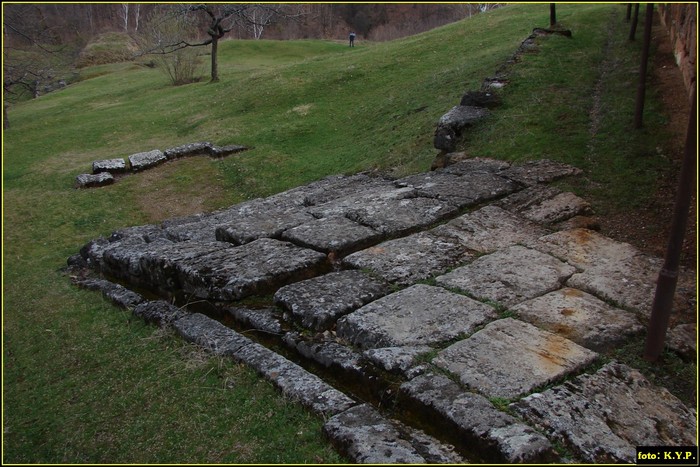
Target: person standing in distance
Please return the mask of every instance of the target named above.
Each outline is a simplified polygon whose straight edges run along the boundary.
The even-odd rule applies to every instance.
[[[354,47],[354,41],[356,36],[355,32],[351,32],[349,35],[349,45],[350,47]]]

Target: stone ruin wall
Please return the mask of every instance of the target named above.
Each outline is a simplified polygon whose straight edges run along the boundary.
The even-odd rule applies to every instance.
[[[674,56],[683,76],[685,86],[689,93],[693,85],[696,81],[696,55],[697,51],[696,32],[696,4],[692,3],[684,4],[659,4],[659,15],[661,22],[669,32],[671,39]]]

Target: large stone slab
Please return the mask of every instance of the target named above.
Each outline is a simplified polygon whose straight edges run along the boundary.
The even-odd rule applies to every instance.
[[[568,277],[575,273],[575,268],[553,257],[535,250],[516,245],[480,258],[470,264],[456,269],[436,279],[437,284],[446,287],[456,287],[480,299],[491,300],[507,306],[512,306],[523,301],[558,289]]]
[[[334,196],[325,189],[318,188],[315,193],[306,194],[305,199],[309,204],[313,203],[308,210],[315,218],[343,217],[367,206],[371,206],[376,209],[389,206],[394,201],[401,200],[415,196],[415,190],[409,187],[397,188],[393,183],[386,181],[381,181],[373,183],[371,179],[366,180],[360,179],[351,184],[341,184],[340,196]]]
[[[546,229],[517,215],[495,206],[488,205],[478,210],[455,218],[446,224],[447,231],[453,236],[458,238],[461,244],[470,249],[482,253],[488,253],[514,245],[533,245],[542,236],[548,233]]]
[[[398,188],[388,183],[383,183],[379,185],[371,185],[358,192],[352,192],[344,196],[308,208],[308,212],[318,218],[341,217],[346,217],[358,223],[372,228],[386,235],[400,235],[419,228],[424,227],[450,216],[456,211],[455,207],[446,202],[430,198],[420,197],[414,189],[409,187]]]
[[[415,464],[438,463],[465,463],[464,459],[454,452],[452,446],[443,445],[433,438],[407,427],[396,421],[388,420],[368,404],[362,404],[334,416],[323,425],[323,433],[339,451],[354,463],[367,464]]]
[[[161,150],[156,149],[147,152],[143,152],[130,155],[128,158],[130,165],[132,171],[137,172],[153,167],[168,160]]]
[[[481,158],[477,157],[459,161],[440,170],[443,172],[462,176],[474,173],[498,173],[512,165],[505,161],[488,158]]]
[[[491,323],[465,340],[460,341],[441,351],[433,361],[437,366],[457,375],[462,383],[488,397],[497,397],[509,399],[524,395],[539,386],[553,382],[587,366],[597,357],[596,353],[560,336],[540,329],[527,323],[510,318],[505,318]]]
[[[103,172],[108,172],[113,174],[118,173],[123,173],[127,171],[125,160],[122,158],[118,158],[114,159],[93,161],[92,166],[92,173],[95,174]]]
[[[440,425],[445,432],[462,443],[468,445],[468,449],[488,461],[515,463],[526,463],[547,462],[556,460],[551,444],[543,435],[493,406],[491,402],[483,396],[465,391],[456,383],[445,376],[429,373],[417,377],[401,385],[400,391],[402,404],[415,411],[418,406],[422,416]]]
[[[516,305],[512,310],[517,313],[519,318],[536,326],[567,338],[583,346],[600,352],[611,348],[619,344],[632,335],[642,332],[644,328],[633,313],[613,307],[591,295],[576,289],[564,288]]]
[[[144,297],[137,293],[128,289],[121,285],[102,279],[85,279],[87,280],[78,281],[77,285],[86,289],[100,291],[105,299],[109,300],[115,305],[125,309],[133,309],[141,303],[145,301]]]
[[[187,311],[163,300],[155,300],[139,303],[133,310],[133,314],[145,320],[146,322],[153,323],[160,326],[165,326],[187,315]]]
[[[620,307],[634,311],[647,318],[650,314],[658,276],[662,266],[662,259],[645,255],[629,244],[616,241],[599,233],[584,228],[558,232],[544,237],[537,248],[560,258],[582,271],[574,274],[568,282],[570,286],[586,291],[606,301],[611,301]],[[685,309],[688,305],[689,298],[694,296],[694,274],[681,271],[674,303],[676,308]]]
[[[176,267],[183,290],[198,297],[216,300],[238,300],[248,296],[270,293],[287,284],[312,277],[324,272],[328,265],[326,256],[322,253],[296,246],[290,243],[272,239],[263,238],[235,248],[224,249],[193,258],[177,262]]]
[[[306,212],[303,206],[284,202],[281,203],[273,199],[266,199],[247,203],[239,207],[237,216],[234,209],[230,210],[227,214],[231,221],[216,228],[216,236],[217,240],[229,242],[238,245],[244,244],[260,238],[266,237],[270,238],[274,237],[278,238],[286,230],[314,220],[313,216]]]
[[[369,270],[390,282],[402,285],[409,285],[443,272],[456,265],[471,260],[473,257],[461,243],[442,226],[434,229],[387,241],[361,251],[352,254],[343,259],[343,264],[348,267]]]
[[[427,345],[436,344],[450,340],[471,332],[478,326],[495,318],[497,314],[493,308],[464,296],[449,292],[441,288],[419,284],[381,298],[340,319],[337,324],[337,335],[364,349],[385,347]]]
[[[397,186],[405,186],[414,188],[421,195],[444,200],[461,209],[476,204],[513,192],[517,189],[517,184],[492,172],[482,171],[473,171],[458,175],[450,172],[438,170],[431,172],[413,175],[396,181]]]
[[[688,446],[696,444],[697,415],[665,389],[653,385],[636,370],[616,362],[611,362],[594,374],[584,374],[560,386],[556,386],[541,393],[536,393],[510,405],[511,409],[526,420],[569,448],[585,463],[635,463],[636,446]]]
[[[364,305],[389,293],[390,289],[386,284],[373,279],[361,271],[343,271],[331,273],[282,287],[274,294],[274,302],[290,312],[294,318],[300,321],[304,327],[320,330],[328,329],[334,325],[337,319],[359,308]]]
[[[344,217],[333,217],[317,219],[292,228],[282,233],[282,239],[309,248],[327,253],[334,252],[340,256],[362,249],[379,242],[383,235],[379,232],[369,227],[364,226]]]

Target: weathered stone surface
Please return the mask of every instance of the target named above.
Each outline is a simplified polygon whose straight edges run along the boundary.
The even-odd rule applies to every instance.
[[[477,171],[467,172],[461,175],[441,170],[409,176],[396,181],[397,186],[414,188],[419,195],[443,200],[461,209],[473,205],[513,192],[518,186],[510,180],[487,171]]]
[[[619,363],[611,362],[592,375],[584,374],[564,384],[540,393],[535,393],[509,406],[526,420],[569,448],[585,463],[635,463],[636,446],[667,446],[694,445],[696,441],[696,415],[665,389],[653,385],[637,371]]]
[[[225,326],[219,322],[200,313],[192,313],[184,316],[176,320],[172,323],[177,332],[187,341],[195,343],[200,346],[217,355],[225,355],[230,356],[234,355],[242,348],[253,345],[253,341],[231,329]]]
[[[87,188],[105,186],[114,183],[115,180],[111,173],[107,172],[102,172],[95,174],[81,174],[76,177],[76,188]]]
[[[233,355],[235,359],[248,365],[282,391],[283,394],[293,400],[298,401],[303,405],[316,413],[329,416],[345,411],[356,404],[351,398],[324,382],[321,378],[308,372],[298,365],[259,344],[252,344],[242,348]]]
[[[452,293],[438,287],[418,284],[377,300],[340,319],[337,324],[337,335],[364,349],[385,347],[427,345],[440,343],[471,332],[478,326],[496,317],[496,313],[493,308],[464,296]]]
[[[450,152],[454,150],[459,137],[464,128],[471,125],[487,116],[489,112],[485,108],[459,105],[454,107],[440,118],[435,134],[434,141],[434,147],[438,149]]]
[[[404,426],[397,422],[388,420],[368,404],[362,404],[336,415],[326,422],[323,427],[324,434],[339,451],[350,459],[353,463],[374,464],[424,464],[429,462],[440,463],[459,463],[465,461],[446,446],[438,447],[438,442],[424,434],[418,438],[418,443],[408,432]],[[423,455],[418,450],[411,441],[417,444]],[[428,450],[426,444],[433,445],[432,449]]]
[[[522,303],[512,308],[519,318],[536,326],[562,336],[588,348],[598,351],[604,351],[617,345],[634,334],[640,333],[644,328],[633,313],[612,307],[591,295],[576,289],[564,288]]]
[[[227,312],[237,321],[256,330],[273,335],[281,335],[283,332],[281,321],[281,310],[274,308],[253,309],[238,307],[226,308]]]
[[[137,172],[156,166],[166,161],[167,159],[163,152],[157,149],[151,151],[133,154],[128,157],[132,171]]]
[[[138,277],[132,272],[130,276],[132,282],[139,280],[163,290],[174,291],[182,288],[182,281],[179,264],[195,260],[200,257],[233,248],[231,244],[223,242],[195,241],[184,241],[182,242],[155,242],[145,245],[133,256],[129,258],[131,264],[136,263],[135,268],[138,272]]]
[[[328,265],[326,255],[315,251],[298,247],[290,243],[272,239],[263,238],[238,247],[219,250],[208,254],[180,261],[176,265],[182,289],[200,298],[207,298],[217,300],[238,300],[247,296],[270,293],[289,283],[313,277],[323,272]]]
[[[393,240],[386,241],[378,245],[352,254],[343,259],[343,265],[354,268],[370,270],[390,282],[402,285],[409,285],[437,274],[442,273],[457,264],[470,260],[472,257],[454,236],[446,235],[445,227],[439,227],[429,231],[421,232]]]
[[[525,245],[533,245],[542,236],[548,233],[546,229],[516,215],[495,206],[490,205],[470,213],[466,214],[454,219],[446,224],[445,229],[451,236],[458,238],[463,247],[482,253],[489,253],[499,249],[518,244]]]
[[[117,159],[101,160],[92,162],[92,170],[93,174],[108,172],[113,174],[118,173],[122,173],[127,171],[126,163],[123,158],[115,158]]]
[[[101,291],[105,299],[122,308],[127,309],[132,309],[145,300],[141,295],[122,286],[106,280],[98,279],[89,279],[82,281],[78,281],[77,284],[82,287],[91,290],[96,290]]]
[[[281,288],[274,294],[274,302],[290,312],[294,318],[300,320],[305,327],[320,330],[328,329],[333,326],[338,318],[351,312],[368,303],[389,293],[390,289],[386,284],[372,278],[360,271],[343,271],[332,273],[291,284]]]
[[[317,219],[292,228],[282,233],[282,239],[309,248],[327,253],[334,252],[341,256],[377,243],[384,236],[372,228],[364,226],[344,217],[333,217]]]
[[[596,353],[580,346],[569,340],[555,334],[541,330],[527,323],[510,318],[506,318],[490,323],[467,339],[457,342],[439,353],[433,361],[437,366],[458,375],[462,383],[488,397],[514,398],[526,394],[541,385],[553,382],[590,364],[597,357]]]
[[[167,149],[164,152],[164,156],[168,159],[174,159],[183,157],[187,157],[195,155],[211,155],[214,147],[212,143],[208,142],[195,142]]]
[[[367,359],[376,365],[389,372],[402,374],[412,377],[425,371],[427,366],[418,362],[418,357],[432,351],[430,346],[413,346],[389,347],[365,350],[363,354]]]
[[[426,227],[450,216],[456,212],[457,208],[449,203],[430,198],[417,197],[392,200],[382,204],[372,204],[356,208],[348,213],[347,217],[359,223],[366,225],[386,235],[392,236],[404,234],[420,228]]]
[[[513,463],[530,463],[554,461],[556,457],[547,438],[525,424],[518,422],[515,418],[496,409],[485,397],[464,391],[458,384],[441,375],[429,373],[417,377],[401,385],[400,394],[412,403],[421,407],[425,416],[432,420],[439,419],[444,430],[467,445],[480,456],[490,461]]]
[[[481,299],[491,300],[509,306],[560,288],[565,280],[575,272],[575,268],[552,257],[535,250],[516,245],[480,258],[470,264],[456,269],[442,276],[437,277],[436,282],[442,286],[459,288]]]
[[[314,203],[307,211],[317,218],[343,217],[367,206],[373,206],[375,210],[388,207],[390,203],[414,196],[416,192],[410,188],[397,188],[393,183],[386,181],[381,181],[377,184],[365,179],[359,179],[351,184],[340,184],[341,188],[345,185],[345,189],[340,191],[340,196],[333,196],[332,191],[319,187],[315,193],[309,193],[305,197],[308,203]]]
[[[689,323],[675,326],[669,329],[667,333],[667,344],[668,348],[677,353],[686,360],[691,360],[697,356],[697,332],[696,323]]]
[[[542,160],[529,161],[521,164],[513,165],[509,168],[504,170],[501,174],[517,182],[527,186],[531,186],[540,183],[547,183],[568,176],[580,175],[583,172],[579,169],[570,165],[554,161],[544,159]]]
[[[346,197],[346,204],[359,194],[374,193],[380,193],[388,190],[393,192],[394,188],[392,181],[380,177],[376,177],[361,173],[349,176],[330,176],[304,186],[290,190],[290,192],[299,193],[303,200],[303,205],[308,206],[320,206],[335,200],[340,200]],[[319,215],[316,217],[331,217],[326,215]]]
[[[248,150],[249,148],[243,145],[226,145],[220,147],[216,146],[212,147],[210,151],[210,157],[224,157],[236,153]]]
[[[315,218],[304,210],[303,206],[289,203],[281,203],[274,200],[264,199],[246,203],[238,209],[238,216],[233,215],[234,210],[230,210],[227,215],[231,217],[231,222],[218,226],[215,231],[217,240],[229,242],[238,245],[244,244],[263,237],[278,237],[286,230],[311,221]]]
[[[532,206],[521,212],[522,216],[533,221],[545,224],[552,224],[564,221],[578,215],[591,213],[591,207],[588,202],[570,192],[565,192],[557,195],[536,205]]]
[[[163,300],[156,300],[154,301],[148,301],[138,304],[133,310],[133,314],[143,319],[147,322],[156,324],[162,326],[169,324],[187,315],[188,312]]]
[[[572,276],[567,285],[583,290],[607,301],[612,301],[620,307],[635,311],[645,318],[650,315],[657,279],[663,260],[645,255],[629,244],[616,241],[599,233],[584,229],[575,229],[555,233],[541,238],[539,249],[564,260],[582,271]],[[689,298],[694,295],[694,275],[681,271],[674,303],[675,308],[684,310],[688,305]]]

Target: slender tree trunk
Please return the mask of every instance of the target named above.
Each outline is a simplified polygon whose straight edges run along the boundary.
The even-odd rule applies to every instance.
[[[219,38],[215,35],[212,36],[211,63],[211,82],[219,82],[218,71],[218,42]]]

